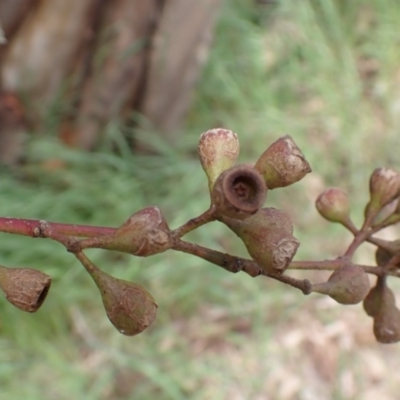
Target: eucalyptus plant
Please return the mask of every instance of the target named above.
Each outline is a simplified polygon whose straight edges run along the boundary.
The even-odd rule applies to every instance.
[[[346,192],[340,188],[327,188],[317,198],[315,204],[320,216],[333,223],[339,223],[353,234],[353,239],[345,251],[334,259],[318,261],[294,261],[300,242],[293,234],[293,222],[283,210],[265,206],[270,190],[285,188],[300,180],[312,170],[304,155],[289,135],[281,137],[269,146],[253,164],[236,164],[239,153],[239,142],[237,134],[227,129],[215,128],[201,134],[198,146],[199,161],[207,177],[210,205],[202,214],[190,219],[180,227],[171,230],[159,207],[147,207],[134,213],[118,228],[56,223],[47,221],[0,217],[0,232],[51,239],[60,243],[76,257],[90,275],[100,292],[107,316],[121,334],[133,336],[145,330],[156,319],[157,305],[151,294],[139,284],[118,279],[104,272],[90,260],[84,252],[91,247],[128,253],[142,258],[172,250],[183,252],[199,257],[232,273],[243,272],[253,277],[264,276],[301,290],[305,295],[315,292],[327,296],[344,305],[362,303],[366,314],[373,319],[373,332],[378,342],[391,343],[400,341],[400,311],[395,304],[395,297],[387,282],[389,277],[400,277],[400,240],[388,241],[374,237],[377,232],[400,221],[400,174],[392,169],[378,168],[372,172],[369,184],[370,198],[365,208],[363,225],[357,229],[350,216],[351,205]],[[27,268],[12,268],[0,267],[0,288],[9,302],[23,311],[34,312],[42,305],[50,289],[51,278],[42,272]],[[243,258],[213,250],[181,239],[188,233],[212,221],[219,221],[242,240],[251,258]],[[376,265],[359,265],[352,261],[355,251],[366,241],[376,246]],[[291,270],[330,270],[332,275],[324,282],[312,282],[292,277],[287,273]],[[371,288],[368,274],[377,276],[375,286]]]

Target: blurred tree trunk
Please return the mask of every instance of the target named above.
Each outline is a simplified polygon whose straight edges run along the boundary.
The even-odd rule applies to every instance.
[[[49,111],[58,128],[57,132],[67,144],[85,149],[91,149],[95,147],[106,124],[113,119],[126,120],[135,112],[142,113],[150,125],[170,139],[174,138],[171,132],[180,131],[186,113],[190,105],[191,95],[210,46],[213,29],[222,0],[0,0],[0,23],[8,42],[0,47],[0,162],[14,138],[13,146],[22,147],[21,134],[30,127],[41,132],[48,126]],[[8,118],[7,129],[3,127],[5,120],[1,113],[2,95],[4,99],[3,115],[8,114],[9,104],[14,111],[15,118]],[[15,135],[11,134],[13,121],[15,121]]]

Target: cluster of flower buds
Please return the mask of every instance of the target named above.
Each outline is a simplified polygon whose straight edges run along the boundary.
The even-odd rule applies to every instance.
[[[362,301],[366,313],[373,318],[373,332],[378,342],[385,343],[391,343],[400,341],[400,310],[396,307],[394,294],[388,287],[386,282],[387,276],[386,271],[400,268],[400,240],[389,241],[379,240],[375,243],[378,247],[375,254],[376,264],[385,272],[378,276],[376,286],[369,290],[369,282],[365,272],[362,268],[351,263],[335,271],[327,282],[312,285],[312,291],[327,294],[342,304],[354,304]],[[400,221],[400,174],[392,169],[384,168],[376,168],[371,175],[369,184],[370,198],[365,208],[365,222],[359,234],[373,232]],[[346,193],[341,188],[329,188],[319,195],[316,201],[316,208],[327,221],[340,223],[357,235],[358,231],[350,219],[350,204]]]
[[[383,228],[400,221],[400,174],[391,169],[379,168],[372,173],[369,186],[370,198],[365,210],[365,222],[359,231],[350,219],[350,201],[345,191],[335,187],[324,190],[318,197],[315,204],[319,213],[328,221],[341,224],[352,232],[355,238],[342,257],[336,260],[327,269],[336,268],[325,282],[311,284],[308,280],[301,281],[283,274],[289,268],[310,268],[292,262],[300,243],[293,235],[293,225],[289,216],[281,210],[264,206],[269,190],[286,187],[300,181],[311,169],[303,154],[290,136],[283,136],[269,146],[254,164],[236,164],[239,154],[239,142],[236,133],[226,129],[216,128],[205,132],[201,135],[198,146],[200,161],[207,177],[211,203],[209,210],[172,232],[158,207],[147,207],[135,213],[123,224],[109,234],[92,234],[82,240],[72,239],[59,233],[37,228],[39,236],[52,238],[64,244],[70,252],[74,253],[90,275],[99,290],[107,316],[118,331],[125,335],[132,336],[140,333],[154,322],[157,312],[157,305],[151,294],[138,284],[115,278],[99,269],[83,252],[84,248],[99,248],[128,253],[136,256],[147,257],[172,249],[184,251],[204,258],[232,272],[244,270],[252,276],[267,275],[302,290],[306,294],[313,292],[329,296],[340,304],[355,304],[363,302],[365,312],[373,318],[373,331],[377,340],[382,343],[400,342],[400,311],[396,306],[394,294],[386,284],[387,275],[397,275],[400,268],[400,240],[386,241],[371,236]],[[11,269],[0,266],[0,288],[9,302],[24,311],[35,312],[46,298],[52,279],[42,272],[24,268]],[[185,242],[179,239],[186,233],[204,224],[216,220],[224,224],[242,240],[252,260],[245,260]],[[378,269],[373,272],[378,276],[376,284],[372,289],[366,271],[371,273],[371,268],[354,264],[351,259],[358,246],[367,239],[378,247],[375,255]]]
[[[282,274],[293,258],[299,246],[299,242],[293,235],[293,227],[289,217],[281,211],[271,208],[262,208],[267,196],[268,190],[288,186],[302,179],[311,169],[304,156],[290,136],[283,136],[275,142],[260,156],[255,165],[247,164],[235,165],[239,152],[239,142],[236,134],[225,129],[214,129],[203,133],[200,138],[198,149],[200,160],[209,182],[211,201],[216,211],[216,218],[229,227],[244,243],[250,255],[258,264],[262,273],[267,274]]]

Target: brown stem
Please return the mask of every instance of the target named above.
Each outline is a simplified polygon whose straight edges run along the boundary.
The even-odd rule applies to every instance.
[[[313,261],[294,261],[289,265],[287,269],[298,270],[318,270],[333,271],[339,268],[345,264],[349,262],[349,260],[343,257],[344,258],[333,259],[335,260]],[[367,265],[354,264],[363,269],[367,273],[378,276],[383,276],[388,275],[396,277],[400,277],[400,271],[394,270],[388,271],[386,267],[369,266]],[[391,264],[394,258],[390,260],[390,265]],[[398,261],[396,262],[400,261],[400,255]]]
[[[175,250],[194,255],[221,267],[230,272],[235,273],[243,271],[253,277],[259,276],[261,272],[259,267],[254,261],[240,258],[224,253],[181,240],[177,240],[172,248]]]
[[[91,274],[97,270],[97,268],[89,258],[81,251],[76,251],[78,252],[74,252],[75,257],[79,260],[86,270]]]
[[[306,295],[310,294],[312,291],[312,285],[310,281],[306,279],[302,280],[299,280],[289,276],[285,275],[281,275],[265,274],[265,275],[282,283],[287,284],[300,290]]]
[[[260,272],[261,270],[257,263],[251,260],[241,258],[226,254],[194,244],[180,240],[174,245],[173,249],[197,256],[223,268],[230,272],[236,273],[241,270],[253,277],[259,276],[261,274],[301,290],[305,294],[311,293],[311,283],[307,280],[300,280],[284,275],[278,275]]]
[[[179,239],[188,233],[200,227],[201,226],[213,221],[216,219],[216,212],[215,208],[212,204],[211,207],[199,216],[191,219],[184,224],[180,227],[172,231],[173,236],[177,239]]]
[[[350,218],[349,216],[346,221],[342,222],[342,225],[346,228],[355,236],[357,235],[359,231],[358,230]]]
[[[356,235],[346,251],[343,256],[348,258],[351,259],[358,248],[372,233],[372,231],[370,230],[360,230]]]
[[[287,269],[298,270],[335,270],[339,268],[348,263],[348,259],[343,257],[342,259],[341,257],[332,260],[314,261],[292,261],[289,265]]]

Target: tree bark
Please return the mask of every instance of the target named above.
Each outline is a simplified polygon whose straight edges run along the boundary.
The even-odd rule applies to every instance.
[[[146,89],[139,107],[139,111],[151,124],[155,130],[164,132],[169,140],[177,139],[183,124],[184,118],[191,104],[193,91],[207,57],[212,42],[214,27],[222,0],[168,0],[165,5],[163,15],[153,40],[153,47],[150,59]]]
[[[0,163],[12,141],[21,146],[20,136],[29,123],[40,132],[48,125],[47,120],[54,121],[62,140],[70,145],[89,150],[95,147],[108,122],[116,119],[125,122],[136,112],[142,113],[156,131],[167,136],[167,140],[176,139],[190,105],[193,90],[207,56],[218,11],[223,0],[1,0],[0,5],[0,22],[9,42],[0,47],[0,106],[3,101],[3,116],[7,114],[7,110],[13,110],[14,116],[7,119],[8,124],[0,124]]]

